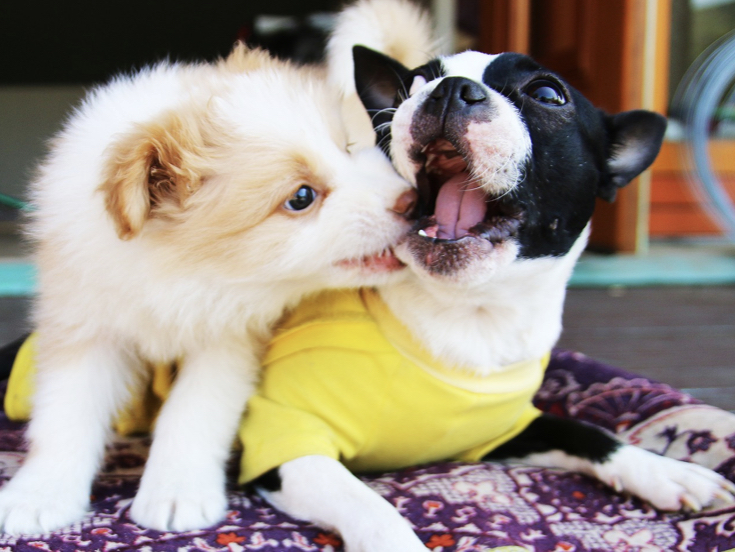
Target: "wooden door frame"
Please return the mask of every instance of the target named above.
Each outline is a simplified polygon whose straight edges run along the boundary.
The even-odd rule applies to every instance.
[[[671,0],[508,0],[481,0],[478,48],[489,53],[516,51],[529,54],[551,69],[559,72],[596,105],[612,113],[645,107],[665,112],[667,87]],[[614,204],[598,201],[590,243],[592,248],[612,252],[639,252],[646,249],[647,229],[648,188],[645,175],[642,184],[639,178],[620,191]],[[650,42],[652,31],[655,35],[652,51]],[[558,29],[566,29],[566,36],[560,36]],[[656,20],[651,24],[652,13]],[[651,63],[650,52],[655,58]]]

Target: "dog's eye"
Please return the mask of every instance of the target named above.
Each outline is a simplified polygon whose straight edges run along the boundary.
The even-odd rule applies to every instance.
[[[317,194],[314,189],[306,185],[302,185],[284,204],[284,208],[293,211],[301,211],[307,208],[315,201]]]
[[[567,100],[560,86],[552,81],[546,80],[536,80],[529,84],[525,89],[525,93],[532,98],[542,103],[559,106],[567,103]]]

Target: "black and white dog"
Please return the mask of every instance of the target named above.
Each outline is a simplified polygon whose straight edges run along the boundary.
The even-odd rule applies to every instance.
[[[379,141],[402,176],[417,185],[419,196],[415,226],[394,253],[409,267],[402,278],[378,289],[382,301],[436,359],[483,376],[548,352],[559,338],[565,289],[574,264],[585,247],[596,198],[612,201],[617,191],[648,167],[659,152],[666,124],[664,117],[644,110],[611,115],[603,113],[557,75],[522,54],[489,55],[470,51],[435,59],[414,69],[369,48],[354,46],[356,88],[372,119]],[[617,490],[631,493],[664,510],[700,509],[721,500],[732,503],[733,486],[717,474],[702,467],[666,458],[622,443],[597,428],[543,414],[517,436],[489,454],[488,460],[518,460],[536,466],[562,468],[589,474]],[[271,502],[292,515],[340,532],[350,552],[420,551],[426,549],[395,509],[332,458],[305,456],[286,463],[255,482]],[[387,2],[366,0],[348,9],[364,11]],[[360,33],[338,30],[344,36],[360,37]],[[407,25],[393,22],[399,30]]]

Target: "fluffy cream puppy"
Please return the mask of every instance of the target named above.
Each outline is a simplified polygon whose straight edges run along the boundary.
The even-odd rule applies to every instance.
[[[301,297],[322,288],[379,283],[400,266],[388,249],[408,228],[404,217],[416,195],[375,148],[351,156],[336,106],[339,100],[318,74],[240,47],[228,59],[215,64],[161,64],[94,90],[56,138],[32,185],[33,212],[29,233],[35,245],[39,284],[34,321],[38,330],[38,375],[34,409],[28,432],[31,450],[19,472],[0,492],[0,522],[6,533],[32,533],[57,529],[80,519],[88,507],[91,484],[101,459],[112,418],[125,403],[148,362],[178,362],[179,370],[173,390],[157,421],[150,456],[130,514],[138,524],[161,530],[185,530],[208,526],[223,518],[226,510],[224,467],[242,410],[257,379],[259,355],[272,323]]]

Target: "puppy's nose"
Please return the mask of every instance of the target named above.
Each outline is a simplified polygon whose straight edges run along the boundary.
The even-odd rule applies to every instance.
[[[449,77],[444,79],[434,88],[429,97],[429,101],[441,106],[447,108],[451,111],[464,109],[487,101],[488,97],[486,92],[483,86],[475,81],[462,77]]]
[[[391,210],[399,215],[407,217],[411,214],[418,200],[418,195],[417,191],[413,189],[409,189],[401,194],[398,198],[395,204]]]

